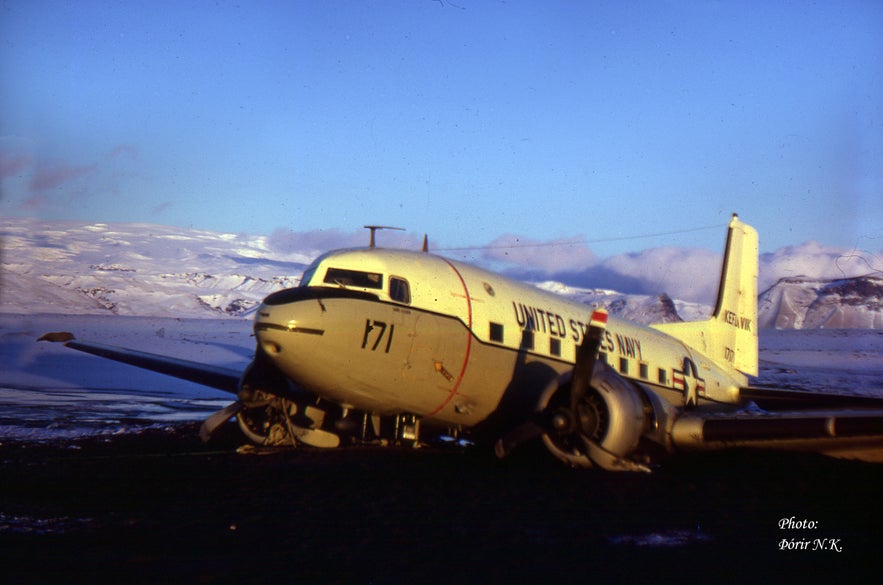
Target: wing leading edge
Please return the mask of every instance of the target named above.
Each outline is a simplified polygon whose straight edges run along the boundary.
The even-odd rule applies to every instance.
[[[813,408],[874,408],[883,409],[883,397],[814,392],[790,388],[755,386],[740,388],[740,398],[753,402],[764,410],[801,410]]]
[[[66,347],[87,353],[189,381],[234,394],[238,391],[241,372],[226,368],[155,354],[93,342],[76,340],[71,334],[54,333],[45,335],[39,340],[54,341],[62,341]]]
[[[845,457],[880,463],[883,459],[883,408],[837,408],[802,410],[766,411],[756,407],[729,412],[696,410],[683,413],[674,423],[671,430],[672,443],[679,450],[713,450],[741,448],[811,451],[831,456]]]
[[[883,399],[878,397],[823,393],[789,389],[751,386],[740,389],[740,395],[749,406],[731,409],[709,408],[683,412],[674,422],[671,429],[671,440],[676,449],[687,451],[741,448],[810,451],[832,456],[852,458],[879,463],[883,461]]]

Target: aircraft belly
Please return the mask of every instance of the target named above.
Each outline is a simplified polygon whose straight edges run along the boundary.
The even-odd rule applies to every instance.
[[[470,365],[461,388],[454,400],[454,408],[443,414],[451,418],[458,418],[464,425],[473,426],[483,424],[508,428],[532,417],[541,394],[550,382],[572,368],[570,364],[491,344],[478,343],[473,348],[470,360]]]

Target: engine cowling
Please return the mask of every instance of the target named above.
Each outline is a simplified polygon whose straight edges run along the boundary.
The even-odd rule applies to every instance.
[[[605,363],[601,362],[594,368],[589,388],[574,409],[570,403],[570,384],[572,373],[568,372],[554,380],[544,391],[537,405],[537,412],[548,421],[542,440],[548,450],[557,458],[572,466],[581,467],[599,467],[610,470],[650,471],[647,467],[631,458],[635,454],[642,436],[648,428],[652,417],[652,407],[643,392],[631,382],[622,377]]]

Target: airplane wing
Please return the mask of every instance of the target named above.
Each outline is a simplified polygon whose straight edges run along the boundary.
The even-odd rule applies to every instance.
[[[239,383],[242,373],[235,370],[185,360],[87,341],[76,340],[70,333],[51,333],[43,336],[38,340],[55,341],[62,341],[65,346],[80,351],[182,379],[234,394],[238,391]]]
[[[811,392],[793,388],[785,388],[766,386],[751,386],[740,389],[740,397],[753,402],[761,408],[769,410],[821,408],[846,408],[867,407],[883,409],[883,398],[867,396]]]
[[[809,451],[817,452],[832,456],[847,457],[876,462],[883,462],[883,400],[872,397],[825,395],[807,392],[779,390],[770,388],[745,389],[744,396],[754,396],[758,401],[746,408],[732,410],[700,409],[684,412],[674,421],[671,432],[672,443],[680,450],[712,450],[736,448],[754,448]]]

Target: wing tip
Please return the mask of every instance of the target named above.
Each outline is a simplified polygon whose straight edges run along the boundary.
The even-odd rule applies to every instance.
[[[74,340],[75,336],[71,332],[63,331],[56,332],[47,332],[37,339],[37,341],[45,341],[58,343],[59,342],[66,342]]]

